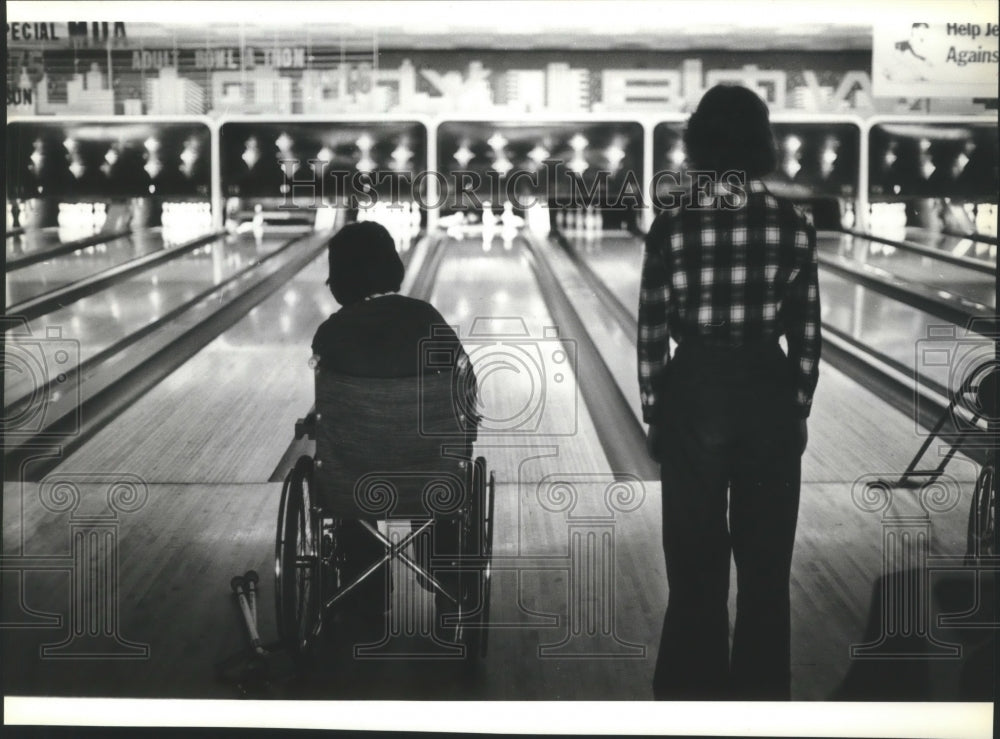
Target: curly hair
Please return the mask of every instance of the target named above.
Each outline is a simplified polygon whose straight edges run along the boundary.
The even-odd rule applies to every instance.
[[[335,299],[343,306],[358,302],[372,295],[399,291],[404,274],[404,267],[396,249],[395,241],[385,227],[373,221],[348,223],[328,241],[329,275],[327,282]]]
[[[689,164],[695,168],[723,172],[732,170],[743,171],[751,178],[761,177],[773,171],[777,164],[775,145],[767,105],[755,92],[741,86],[719,84],[707,91],[690,117],[684,135],[684,143]]]

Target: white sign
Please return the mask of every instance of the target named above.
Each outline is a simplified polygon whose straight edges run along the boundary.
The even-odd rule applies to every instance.
[[[897,24],[876,26],[874,30],[872,72],[873,94],[877,97],[900,97],[917,98],[934,97],[997,98],[1000,26],[996,22],[957,18],[951,22],[924,22],[916,17]]]

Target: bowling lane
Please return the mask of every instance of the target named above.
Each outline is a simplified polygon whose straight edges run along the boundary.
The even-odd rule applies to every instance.
[[[163,249],[169,244],[158,230],[137,230],[128,235],[62,255],[10,272],[6,276],[7,302],[9,312],[16,312],[17,305],[90,276]]]
[[[992,265],[997,264],[997,245],[971,236],[962,237],[912,226],[907,226],[901,229],[882,225],[877,227],[872,224],[872,235],[895,241],[904,241],[924,247],[939,250],[949,255],[971,258]]]
[[[108,240],[129,229],[121,229],[111,230],[99,227],[85,227],[81,225],[73,227],[50,227],[39,229],[28,229],[20,233],[8,237],[6,245],[6,257],[8,261],[43,253],[59,248],[68,243],[84,240],[97,239],[105,235]]]
[[[449,323],[455,326],[478,372],[483,419],[476,451],[486,457],[502,482],[538,481],[555,472],[602,476],[610,473],[609,466],[573,371],[561,358],[564,346],[545,332],[553,323],[529,263],[528,247],[519,238],[502,247],[498,241],[486,252],[481,239],[448,239],[431,300]]]
[[[325,284],[328,271],[325,252],[228,330],[221,334],[97,434],[59,467],[58,472],[97,472],[110,469],[130,471],[150,483],[265,483],[281,458],[294,429],[294,421],[308,413],[314,399],[313,373],[308,366],[311,338],[317,326],[339,307]]]
[[[958,298],[968,310],[983,312],[990,311],[996,307],[996,281],[995,276],[875,241],[844,233],[818,232],[817,247],[820,257],[825,257],[850,269],[861,271],[875,277],[893,281],[897,278],[905,282],[932,288],[945,297]]]
[[[576,235],[568,231],[564,234],[569,238],[579,256],[633,315],[637,315],[640,292],[640,285],[638,277],[641,273],[643,253],[643,241],[634,235],[626,232],[603,232],[598,234]]]
[[[225,236],[151,269],[135,275],[56,311],[29,321],[28,327],[33,337],[47,337],[53,329],[61,334],[61,339],[72,342],[81,362],[86,361],[235,275],[257,263],[289,241],[290,235],[265,236],[258,240],[249,233],[236,236]],[[5,373],[5,402],[9,404],[31,392],[40,378],[24,374]],[[61,369],[54,362],[44,366],[45,380],[52,380]]]

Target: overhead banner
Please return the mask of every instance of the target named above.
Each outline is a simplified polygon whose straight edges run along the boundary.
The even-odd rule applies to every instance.
[[[958,17],[952,22],[925,22],[918,16],[894,24],[875,26],[873,40],[872,80],[874,96],[918,98],[930,97],[997,98],[1000,25],[992,21],[979,21]]]

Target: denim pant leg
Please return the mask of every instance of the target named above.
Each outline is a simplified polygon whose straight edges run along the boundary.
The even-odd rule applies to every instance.
[[[668,581],[668,600],[653,685],[655,699],[723,699],[727,688],[729,668],[729,623],[727,607],[731,551],[726,517],[731,417],[725,407],[725,399],[711,393],[685,393],[679,389],[663,422],[660,454],[663,510],[663,539]]]
[[[737,571],[737,611],[732,654],[732,698],[740,699],[789,700],[790,693],[790,573],[799,501],[801,464],[796,435],[797,420],[779,393],[766,408],[760,402],[748,404],[737,445],[730,498],[730,530]]]

